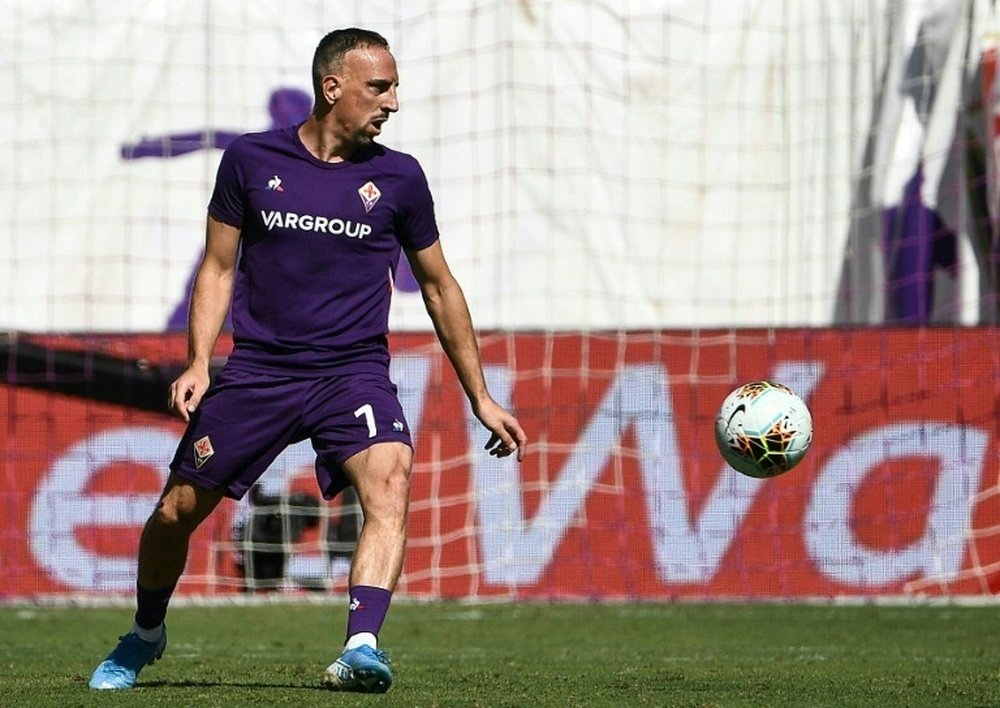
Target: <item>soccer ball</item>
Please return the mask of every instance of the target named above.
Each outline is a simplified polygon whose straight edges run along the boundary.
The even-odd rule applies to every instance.
[[[813,431],[811,414],[804,401],[789,388],[781,384],[762,380],[741,385],[730,393],[722,403],[715,421],[716,442],[727,463],[739,472],[754,478],[768,478],[780,475],[790,470],[802,460],[811,443]]]

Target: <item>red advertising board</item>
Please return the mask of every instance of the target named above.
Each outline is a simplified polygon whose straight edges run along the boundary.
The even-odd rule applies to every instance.
[[[409,544],[399,592],[415,596],[630,599],[709,598],[787,598],[921,594],[991,594],[1000,588],[1000,499],[997,462],[998,378],[997,332],[992,329],[902,329],[493,334],[482,337],[483,364],[495,398],[515,409],[532,442],[524,463],[494,460],[481,450],[487,437],[472,419],[457,382],[431,334],[394,336],[394,373],[415,440]],[[131,594],[137,541],[182,430],[182,423],[157,413],[43,389],[21,381],[0,390],[0,417],[4,422],[0,506],[0,599],[55,594]],[[815,425],[814,444],[803,463],[783,477],[760,482],[725,467],[715,447],[712,425],[719,403],[736,384],[762,378],[788,383],[809,402]],[[181,593],[224,594],[238,591],[231,530],[243,507],[228,502],[197,531]],[[91,348],[156,365],[183,359],[182,336],[151,336],[48,340],[51,348]],[[272,490],[314,490],[308,443],[291,450],[264,477]],[[289,562],[321,558],[318,531],[289,547]]]

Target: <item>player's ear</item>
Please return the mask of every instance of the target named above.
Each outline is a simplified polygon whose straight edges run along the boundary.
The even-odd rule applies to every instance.
[[[322,85],[323,94],[328,104],[332,106],[340,97],[342,89],[340,77],[334,74],[329,74],[323,77],[321,87]]]

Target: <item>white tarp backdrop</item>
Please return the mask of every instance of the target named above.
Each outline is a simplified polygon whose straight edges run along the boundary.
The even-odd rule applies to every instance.
[[[183,1],[79,2],[4,0],[0,5],[0,126],[4,176],[0,183],[0,329],[35,330],[159,331],[184,304],[188,280],[201,252],[206,207],[225,135],[268,128],[275,120],[271,99],[311,93],[309,67],[314,46],[327,29],[356,24],[386,35],[400,64],[402,109],[384,129],[384,143],[416,155],[429,175],[448,257],[466,291],[478,328],[551,329],[811,325],[882,320],[884,269],[873,217],[898,197],[906,176],[923,159],[927,194],[941,188],[941,156],[954,153],[953,133],[980,44],[989,23],[989,0],[827,0],[494,1],[238,2]],[[952,278],[951,318],[972,323],[980,317],[977,258],[965,235],[963,208],[945,215],[962,238]],[[403,288],[394,299],[393,325],[401,330],[429,328],[419,297]],[[925,104],[906,85],[922,77],[941,89]],[[928,71],[912,73],[918,45]]]

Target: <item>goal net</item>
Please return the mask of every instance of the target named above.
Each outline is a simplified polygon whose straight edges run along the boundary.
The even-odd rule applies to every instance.
[[[184,362],[187,292],[203,246],[205,210],[222,150],[239,134],[298,123],[312,107],[309,67],[316,42],[328,28],[362,25],[385,34],[399,63],[401,109],[384,128],[384,143],[418,157],[432,187],[445,252],[470,301],[491,393],[517,413],[532,442],[524,463],[494,459],[435,337],[405,258],[398,267],[391,317],[392,372],[415,443],[408,550],[398,593],[425,598],[769,598],[994,595],[1000,585],[997,443],[998,196],[999,30],[992,3],[742,1],[514,2],[219,3],[59,4],[4,0],[0,65],[0,124],[6,147],[0,280],[3,448],[0,452],[0,600],[47,595],[128,596],[134,589],[138,534],[156,499],[184,427],[162,412],[163,393]],[[309,442],[288,447],[245,499],[223,505],[197,532],[179,593],[193,595],[342,591],[363,518],[351,490],[330,502],[318,498]],[[724,465],[712,437],[716,409],[735,385],[762,377],[788,384],[809,403],[816,436],[804,463],[783,477],[759,482]],[[230,346],[227,333],[216,347],[220,367]]]

